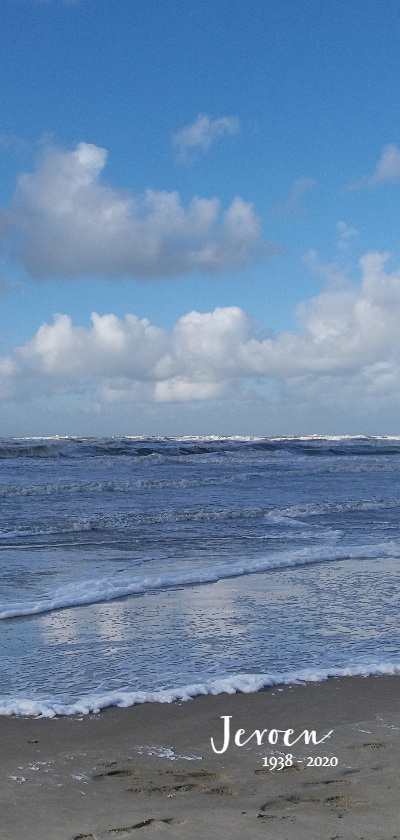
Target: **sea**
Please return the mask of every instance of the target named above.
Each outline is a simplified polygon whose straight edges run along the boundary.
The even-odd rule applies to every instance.
[[[95,713],[108,706],[129,706],[140,702],[186,700],[199,694],[260,690],[264,686],[355,674],[400,673],[400,437],[202,437],[0,438],[0,714],[48,716]]]

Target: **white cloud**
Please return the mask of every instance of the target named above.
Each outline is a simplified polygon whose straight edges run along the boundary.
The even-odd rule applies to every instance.
[[[252,335],[253,321],[238,307],[218,308],[212,313],[191,312],[181,318],[177,323],[172,334],[149,324],[147,319],[140,320],[134,315],[128,314],[124,320],[112,315],[92,315],[92,329],[74,327],[68,315],[57,315],[52,325],[43,324],[32,340],[16,350],[15,355],[20,367],[20,374],[34,376],[43,387],[45,382],[56,389],[75,388],[78,380],[91,378],[93,384],[107,401],[130,400],[136,395],[156,401],[181,401],[213,398],[226,395],[227,380],[237,375],[239,344]],[[144,383],[145,387],[138,388],[138,383]]]
[[[308,253],[303,256],[302,261],[304,265],[308,268],[310,272],[323,278],[324,282],[325,290],[329,289],[333,290],[334,289],[345,288],[349,286],[349,282],[347,276],[343,270],[339,268],[336,263],[324,264],[319,263],[318,254],[313,248]]]
[[[381,157],[377,164],[375,171],[372,175],[363,176],[359,181],[352,182],[349,186],[350,190],[363,189],[372,189],[382,183],[400,178],[400,149],[394,144],[390,144],[384,147]]]
[[[46,149],[34,174],[21,174],[8,209],[3,211],[0,219],[3,237],[17,259],[36,277],[95,275],[149,279],[184,275],[196,270],[214,273],[237,269],[266,255],[278,252],[277,248],[262,242],[260,222],[251,205],[237,196],[221,217],[219,200],[194,197],[186,210],[182,205],[178,193],[147,189],[143,195],[133,195],[127,191],[117,190],[100,181],[100,174],[106,163],[107,151],[88,143],[79,143],[75,151],[65,151],[55,148]]]
[[[283,215],[289,215],[297,211],[307,209],[301,205],[302,199],[309,191],[317,186],[317,180],[313,178],[302,177],[294,180],[290,188],[289,193],[286,199],[278,202],[274,205],[274,209],[279,213]]]
[[[338,242],[338,246],[340,250],[344,250],[349,247],[349,243],[351,239],[358,235],[359,231],[355,228],[348,225],[344,221],[339,221],[336,226],[338,231],[339,238]]]
[[[237,117],[224,117],[213,120],[206,114],[200,114],[195,122],[183,128],[172,136],[173,145],[177,150],[177,158],[182,162],[188,159],[188,152],[195,150],[207,151],[215,142],[218,139],[224,135],[234,135],[240,133],[240,123]]]
[[[300,304],[297,311],[299,326],[299,334],[284,332],[275,337],[257,338],[257,322],[237,306],[218,308],[209,313],[191,312],[179,319],[171,334],[132,314],[121,320],[113,315],[93,315],[91,329],[74,326],[67,315],[57,315],[52,325],[43,324],[32,340],[15,350],[13,357],[0,361],[0,379],[3,397],[45,394],[89,393],[96,404],[110,404],[140,402],[198,402],[235,397],[242,395],[245,380],[258,378],[273,379],[283,383],[286,395],[290,393],[310,406],[312,401],[351,406],[357,411],[362,402],[389,397],[400,401],[400,271],[386,274],[384,267],[388,254],[368,254],[360,260],[364,276],[359,287],[327,288],[315,297]]]

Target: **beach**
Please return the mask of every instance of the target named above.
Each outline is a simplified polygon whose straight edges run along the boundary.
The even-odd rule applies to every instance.
[[[350,677],[315,683],[273,686],[258,692],[201,696],[182,703],[147,703],[127,708],[109,708],[98,714],[49,718],[0,717],[2,753],[0,831],[2,840],[123,840],[153,836],[199,840],[204,837],[236,839],[270,837],[279,840],[391,840],[400,836],[399,769],[400,735],[400,676]],[[271,757],[292,755],[283,769],[270,769]],[[231,728],[229,746],[223,736],[227,719]],[[254,730],[267,730],[258,745]],[[311,743],[305,744],[304,730],[311,734]],[[284,737],[294,743],[291,747],[281,744]],[[318,755],[327,766],[319,766]]]

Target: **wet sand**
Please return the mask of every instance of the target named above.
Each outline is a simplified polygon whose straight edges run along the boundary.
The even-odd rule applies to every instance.
[[[391,840],[400,837],[400,676],[334,678],[320,684],[273,687],[257,693],[198,697],[185,703],[141,705],[126,709],[113,708],[85,717],[42,719],[1,717],[0,810],[0,835],[3,840],[139,840],[154,837],[188,840],[248,840],[253,837],[286,840]],[[318,745],[306,745],[303,737],[292,747],[282,745],[282,732],[276,745],[267,742],[270,729],[293,730],[292,741],[306,729],[316,731],[317,740],[333,729],[331,737]],[[228,749],[220,755],[212,750],[210,738],[220,750],[223,742],[223,716],[229,716],[232,736]],[[254,737],[243,746],[237,746],[232,739],[238,729],[244,729],[241,740],[246,740],[255,729],[268,730],[260,746]],[[288,752],[293,756],[291,766],[270,771],[264,759],[284,757]],[[316,756],[328,766],[314,766]]]

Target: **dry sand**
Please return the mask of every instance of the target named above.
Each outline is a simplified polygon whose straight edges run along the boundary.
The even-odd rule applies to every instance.
[[[332,679],[317,685],[273,687],[259,693],[199,697],[181,704],[147,704],[126,709],[108,709],[98,715],[55,719],[1,718],[1,793],[0,840],[139,840],[153,837],[188,840],[270,838],[278,840],[393,840],[400,837],[400,676]],[[306,746],[303,739],[293,748],[257,744],[254,738],[242,748],[232,743],[223,755],[214,754],[209,740],[213,736],[218,747],[222,744],[223,716],[231,715],[232,733],[242,727],[249,736],[254,729],[294,729],[296,738],[304,729],[315,730],[319,739],[333,728],[332,737],[318,746]],[[272,772],[263,766],[263,758],[290,752],[294,757],[294,766]],[[338,757],[338,767],[307,767],[307,756]]]

